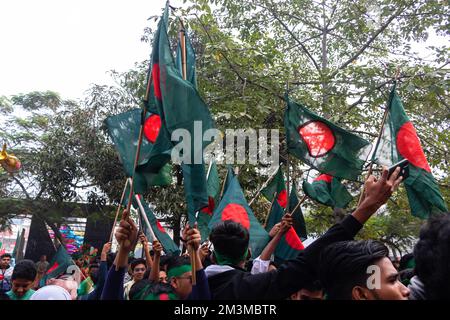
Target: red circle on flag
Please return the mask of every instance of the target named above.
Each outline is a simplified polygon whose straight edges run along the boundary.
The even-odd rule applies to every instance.
[[[282,208],[286,208],[287,202],[287,193],[286,189],[284,189],[278,194],[277,199],[277,201]]]
[[[156,220],[156,223],[157,227],[161,232],[166,233],[164,228],[163,228],[158,220]]]
[[[245,228],[246,228],[248,231],[250,227],[250,223],[249,218],[247,212],[244,207],[238,204],[233,203],[227,204],[222,213],[222,221],[231,220],[235,222],[239,223]]]
[[[144,124],[144,134],[148,141],[149,141],[153,144],[156,140],[158,136],[161,126],[161,119],[159,115],[153,114],[151,116],[147,118]]]
[[[411,163],[415,166],[423,169],[427,171],[427,172],[431,172],[431,170],[428,163],[422,148],[415,129],[411,122],[407,122],[402,125],[397,134],[396,141],[397,149],[399,153]]]
[[[324,123],[320,121],[310,121],[299,127],[298,131],[300,135],[305,142],[308,148],[309,154],[314,157],[319,157],[323,156],[329,152],[335,145],[335,138],[331,129]]]
[[[294,229],[293,227],[289,227],[291,228],[286,232],[285,237],[286,241],[291,248],[298,250],[303,250],[304,248],[304,246]]]
[[[317,177],[317,178],[313,180],[316,181],[325,181],[327,183],[331,183],[333,178],[333,176],[325,174],[321,174],[321,175]]]

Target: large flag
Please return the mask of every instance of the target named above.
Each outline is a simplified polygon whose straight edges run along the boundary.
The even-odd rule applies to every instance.
[[[105,121],[106,126],[123,165],[126,176],[131,178],[133,175],[134,165],[139,135],[142,113],[141,109],[134,109],[117,115],[108,117]],[[160,172],[149,172],[144,170],[136,171],[134,178],[134,192],[139,193],[145,193],[149,187],[157,185],[162,186],[170,184],[172,180],[171,173],[171,164],[166,164],[161,167]],[[138,162],[138,165],[146,164],[151,156],[155,141],[157,137],[161,122],[159,116],[155,114],[147,114],[144,124],[144,130]],[[166,163],[170,154],[166,153],[154,158],[150,161],[159,161]]]
[[[290,193],[289,202],[289,206],[293,219],[293,226],[298,236],[300,237],[301,241],[303,241],[307,239],[307,234],[306,223],[300,206],[296,207],[299,202],[297,195],[295,182],[294,181],[292,189]],[[298,208],[294,211],[292,210],[297,207]]]
[[[220,183],[218,171],[216,163],[213,161],[209,170],[207,182],[208,206],[200,210],[197,217],[198,228],[201,234],[202,241],[204,241],[209,237],[209,232],[208,225],[212,217],[215,208],[218,203],[219,199],[220,187]]]
[[[362,171],[364,163],[370,152],[370,143],[362,138],[343,129],[321,117],[309,110],[304,106],[294,102],[286,96],[287,105],[284,119],[288,148],[288,152],[319,171],[333,176],[350,180],[357,180]]]
[[[44,286],[47,279],[56,278],[61,275],[64,274],[69,266],[74,265],[74,263],[71,257],[67,252],[63,245],[60,245],[58,249],[52,258],[46,271],[46,272],[40,281],[40,286]]]
[[[404,182],[411,209],[412,215],[422,218],[428,218],[430,214],[447,212],[448,210],[444,200],[439,190],[438,185],[432,174],[415,129],[405,112],[400,98],[396,92],[396,85],[394,85],[391,91],[388,104],[389,109],[386,121],[383,130],[381,138],[377,144],[373,156],[373,160],[379,164],[390,165],[396,163],[405,158],[410,162],[409,167],[409,176]]]
[[[140,196],[140,200],[143,207],[146,215],[151,227],[154,234],[163,247],[166,254],[179,255],[180,251],[178,247],[173,240],[169,235],[156,217],[153,212],[145,201]],[[143,218],[143,231],[149,240],[151,239],[151,235]],[[133,197],[133,206],[139,210],[138,206],[135,199]]]
[[[241,224],[249,233],[249,246],[251,249],[253,258],[259,256],[266,245],[269,239],[268,233],[266,232],[257,219],[249,206],[238,181],[237,177],[231,177],[230,181],[221,201],[215,210],[212,218],[209,224],[209,229],[212,230],[216,224],[222,221],[231,220]]]
[[[195,80],[195,67],[195,57],[188,38],[186,36],[187,56],[186,66],[188,71],[186,80],[183,79],[182,66],[176,64],[173,58],[167,33],[168,19],[168,4],[167,4],[158,26],[154,43],[152,57],[152,75],[154,87],[154,95],[156,99],[156,105],[164,128],[170,136],[177,130],[182,129],[190,134],[186,141],[182,140],[188,150],[183,148],[183,152],[190,152],[191,156],[190,161],[183,161],[182,166],[185,190],[188,208],[188,216],[191,223],[195,222],[195,213],[208,205],[208,200],[206,186],[206,175],[203,157],[203,148],[210,143],[202,140],[205,131],[214,127],[214,123],[208,108],[197,91]],[[189,147],[186,142],[190,143]]]
[[[351,195],[340,181],[338,178],[325,174],[321,174],[310,183],[305,180],[303,183],[303,190],[308,197],[313,200],[330,207],[335,208],[345,208],[349,203],[352,199]]]
[[[261,192],[268,201],[272,202],[274,195],[277,197],[277,201],[282,208],[286,208],[287,202],[287,195],[286,186],[281,168],[281,166],[274,177],[265,188],[262,189]]]
[[[300,237],[293,225],[282,237],[274,252],[275,262],[277,263],[281,263],[286,260],[293,259],[297,256],[300,251],[304,249],[304,246]],[[281,221],[284,214],[285,214],[284,210],[277,201],[274,201],[270,215],[267,222],[266,229],[269,232],[275,224]],[[302,220],[300,231],[306,239],[306,231],[304,219],[300,207],[293,214],[293,218],[297,220]],[[298,202],[294,189],[292,189],[290,197],[290,208],[293,209]]]

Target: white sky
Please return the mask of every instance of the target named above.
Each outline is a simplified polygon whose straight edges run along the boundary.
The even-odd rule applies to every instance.
[[[167,0],[6,0],[0,2],[0,95],[10,96],[14,94],[48,90],[56,91],[64,98],[79,99],[92,83],[101,84],[113,84],[107,72],[112,69],[123,72],[133,67],[135,62],[143,61],[149,57],[151,51],[150,44],[140,41],[144,28],[151,25],[155,27],[155,22],[146,20],[151,16],[160,15]],[[427,45],[436,44],[440,41],[431,35]],[[182,0],[171,0],[173,6],[182,6]],[[422,44],[412,48],[422,50],[427,46]]]
[[[149,57],[151,51],[150,44],[140,41],[144,28],[151,25],[155,27],[155,22],[146,20],[153,15],[160,15],[167,0],[14,0],[0,2],[0,95],[10,95],[35,91],[51,90],[60,93],[63,98],[80,99],[91,83],[102,84],[111,84],[110,76],[105,72],[110,70],[125,71],[133,67],[135,62],[143,61]],[[180,1],[170,1],[173,6],[179,5]]]

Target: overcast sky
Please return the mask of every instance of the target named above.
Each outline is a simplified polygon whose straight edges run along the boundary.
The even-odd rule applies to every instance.
[[[80,98],[91,83],[112,83],[106,72],[111,69],[125,71],[133,67],[135,62],[141,62],[150,56],[150,44],[140,41],[144,28],[156,23],[146,20],[151,16],[160,14],[166,0],[41,0],[0,1],[0,95],[8,95],[38,90],[51,90],[60,93],[63,98]],[[172,5],[181,1],[171,1]]]
[[[0,1],[0,95],[10,95],[35,91],[51,90],[60,93],[63,98],[81,98],[92,83],[101,84],[112,84],[112,80],[106,72],[110,70],[125,71],[133,67],[135,62],[143,61],[150,56],[150,44],[140,41],[144,28],[151,25],[155,26],[155,22],[146,20],[151,16],[160,14],[166,0],[11,0]],[[432,37],[427,44],[436,44],[443,41]],[[182,0],[171,0],[173,6],[182,6]],[[425,48],[424,44],[412,48]]]

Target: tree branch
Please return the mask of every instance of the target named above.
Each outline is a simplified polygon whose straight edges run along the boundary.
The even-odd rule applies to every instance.
[[[30,200],[31,199],[29,194],[24,186],[17,177],[13,176],[13,180],[20,186],[22,190],[25,194],[27,198],[28,199]]]
[[[330,75],[330,78],[333,78],[338,72],[346,67],[360,56],[373,41],[387,28],[392,21],[404,11],[405,7],[401,7],[396,10],[394,14],[390,16],[388,20],[377,30],[361,48],[352,56]]]

